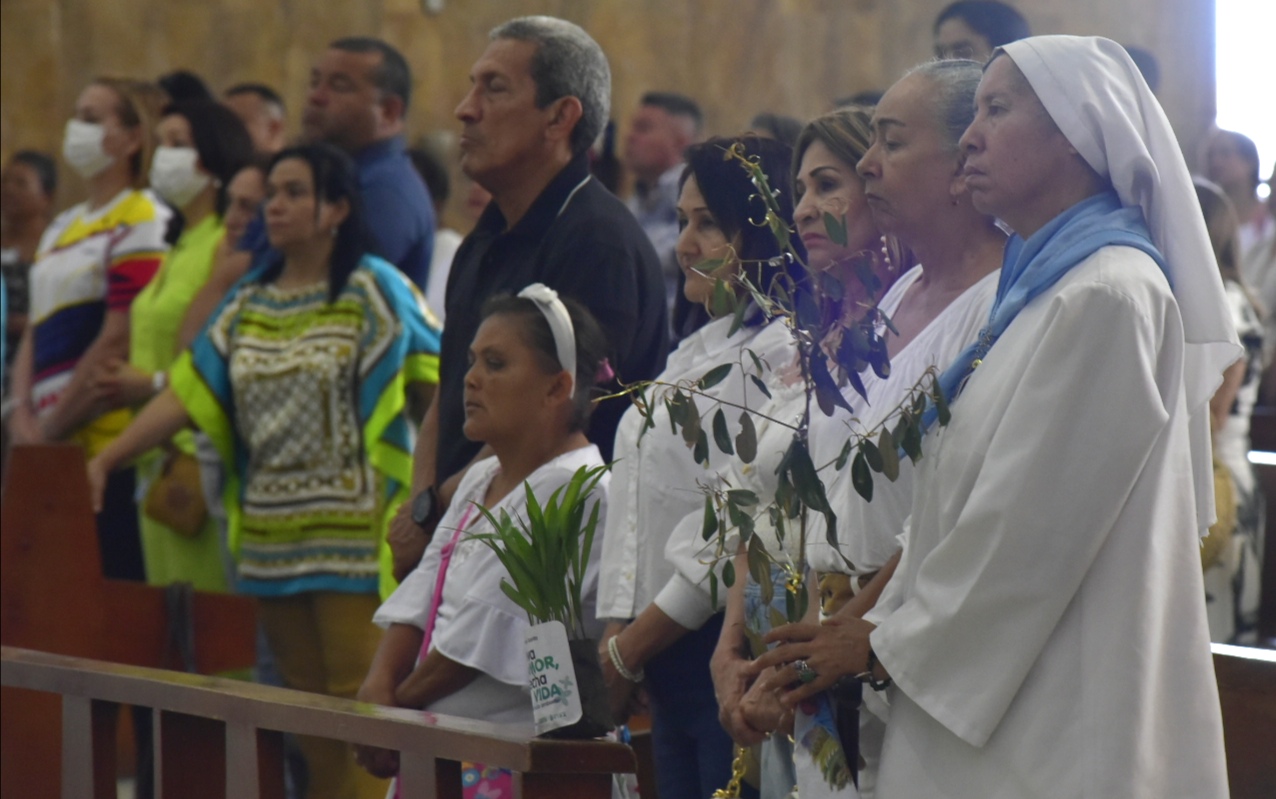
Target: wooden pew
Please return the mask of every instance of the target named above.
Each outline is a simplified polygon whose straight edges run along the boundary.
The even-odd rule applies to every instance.
[[[530,725],[496,724],[373,705],[232,680],[116,664],[5,647],[0,650],[0,684],[50,692],[55,703],[61,694],[63,797],[104,799],[115,795],[111,746],[103,744],[104,731],[99,719],[120,703],[155,707],[157,722],[158,796],[162,799],[281,798],[283,789],[281,764],[270,755],[278,750],[281,732],[326,735],[341,740],[399,750],[404,799],[460,799],[460,760],[470,760],[513,770],[523,799],[605,799],[611,795],[612,774],[634,772],[634,753],[625,745],[601,741],[558,741],[537,739]]]
[[[1276,796],[1276,650],[1261,649],[1214,644],[1212,648],[1223,716],[1227,763],[1232,799],[1269,799]]]
[[[181,666],[180,660],[166,644],[167,612],[163,589],[103,578],[83,455],[77,446],[15,447],[7,469],[0,515],[0,644],[141,666]],[[56,696],[6,688],[0,697],[0,793],[5,797],[49,797],[59,795],[59,757],[63,716]],[[195,593],[192,605],[196,671],[207,674],[251,667],[255,660],[256,606],[251,598]],[[106,715],[94,716],[100,726],[110,724]]]
[[[1258,625],[1260,641],[1276,641],[1276,465],[1255,465],[1260,488],[1266,499],[1265,556],[1262,573],[1262,584],[1263,588]],[[1256,450],[1276,453],[1276,407],[1257,407],[1251,419],[1251,446]]]

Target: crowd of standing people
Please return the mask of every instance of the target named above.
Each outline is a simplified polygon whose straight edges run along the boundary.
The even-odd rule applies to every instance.
[[[448,169],[405,142],[413,76],[403,55],[378,38],[341,37],[314,58],[300,136],[290,140],[281,95],[261,83],[236,84],[217,98],[189,72],[151,82],[102,76],[83,88],[64,134],[62,161],[82,179],[82,202],[56,215],[57,165],[38,151],[17,152],[3,170],[6,446],[72,441],[84,449],[105,576],[253,595],[260,603],[262,675],[290,688],[503,723],[532,723],[523,644],[530,621],[502,589],[503,565],[477,537],[493,529],[479,507],[523,517],[585,468],[613,464],[595,486],[599,536],[582,587],[614,722],[649,713],[660,797],[707,797],[752,758],[747,796],[1227,796],[1220,713],[1208,641],[1254,642],[1266,510],[1247,457],[1249,425],[1276,343],[1276,221],[1252,140],[1215,130],[1194,179],[1150,85],[1145,59],[1106,39],[1031,35],[1026,21],[1005,3],[961,1],[934,22],[935,55],[888,87],[804,122],[763,113],[746,131],[708,138],[695,100],[668,90],[644,94],[621,148],[635,191],[625,203],[604,183],[594,148],[612,116],[607,55],[581,27],[552,17],[516,18],[493,29],[455,113],[472,230],[439,229]],[[384,797],[400,753],[301,736],[289,786],[297,797]],[[921,380],[936,379],[916,455],[888,452],[897,474],[867,493],[846,460],[846,441],[879,436]],[[832,331],[879,331],[888,369],[838,362],[840,338],[815,343],[841,397],[814,413],[798,320],[812,304]],[[795,431],[805,435],[830,508],[798,539],[766,505],[785,490]],[[684,431],[686,407],[656,401],[660,386],[694,387],[691,414],[732,409],[713,437],[752,445],[701,457]],[[707,546],[706,491],[763,498],[748,529]],[[510,774],[466,763],[465,796],[506,796]],[[795,590],[811,598],[805,614],[784,614]],[[775,562],[757,569],[759,542]],[[644,403],[628,391],[652,382]]]

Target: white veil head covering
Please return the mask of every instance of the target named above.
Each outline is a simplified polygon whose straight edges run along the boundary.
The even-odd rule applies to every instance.
[[[1183,380],[1191,422],[1191,447],[1197,498],[1198,525],[1203,533],[1214,518],[1213,485],[1207,404],[1221,383],[1223,370],[1242,355],[1193,183],[1168,119],[1138,69],[1121,45],[1104,37],[1034,36],[999,48],[1017,65],[1060,130],[1092,168],[1109,180],[1124,205],[1141,207],[1154,244],[1162,254],[1184,324],[1185,348]]]

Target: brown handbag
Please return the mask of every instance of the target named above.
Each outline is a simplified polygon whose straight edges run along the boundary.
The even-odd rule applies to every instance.
[[[161,474],[150,487],[144,500],[143,511],[147,516],[184,537],[193,538],[201,532],[208,517],[208,511],[203,492],[199,463],[195,457],[174,448],[167,457]]]

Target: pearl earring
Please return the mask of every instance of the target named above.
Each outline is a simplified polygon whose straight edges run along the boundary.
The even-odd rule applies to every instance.
[[[891,257],[887,238],[884,234],[880,239],[882,256],[886,269],[887,273],[894,273],[897,268]]]

